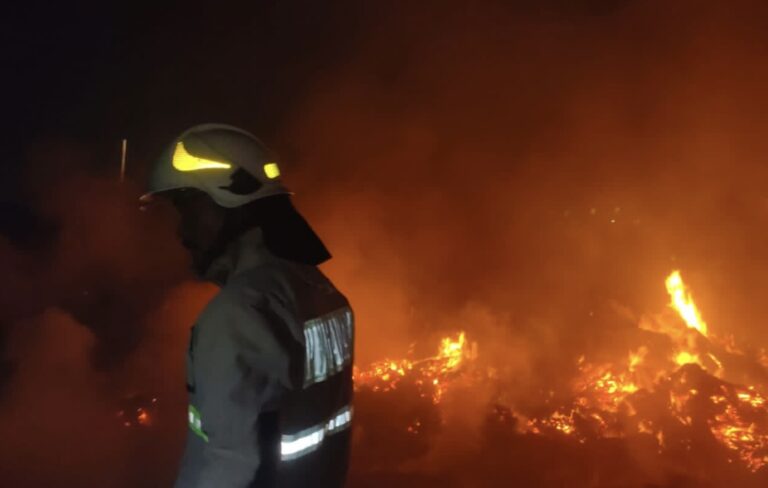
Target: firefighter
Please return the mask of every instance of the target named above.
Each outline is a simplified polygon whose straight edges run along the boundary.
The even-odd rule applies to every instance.
[[[144,205],[159,199],[171,202],[180,214],[179,236],[191,255],[194,269],[200,277],[221,287],[192,328],[187,360],[187,385],[189,396],[187,443],[175,487],[179,488],[312,487],[343,487],[347,472],[352,418],[352,380],[354,320],[348,301],[317,267],[330,258],[327,248],[295,208],[281,179],[280,166],[274,155],[254,135],[232,126],[206,123],[188,130],[175,139],[151,171],[149,193],[140,198]]]

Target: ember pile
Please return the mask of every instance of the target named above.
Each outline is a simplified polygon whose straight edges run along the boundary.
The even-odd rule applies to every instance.
[[[389,392],[399,387],[407,382],[417,389],[421,398],[430,397],[434,404],[439,404],[447,389],[460,372],[467,361],[471,361],[477,353],[477,345],[468,348],[465,332],[460,332],[455,338],[449,337],[443,338],[436,356],[416,360],[405,359],[393,360],[385,360],[373,364],[365,371],[355,370],[355,384],[357,388],[369,389],[375,392]]]
[[[753,480],[765,479],[768,461],[768,399],[766,395],[768,368],[765,351],[739,347],[734,337],[716,334],[703,319],[679,271],[674,271],[665,280],[670,299],[670,313],[643,318],[638,325],[643,343],[625,354],[622,360],[596,363],[581,355],[573,365],[573,376],[567,391],[542,390],[540,396],[522,404],[507,400],[509,396],[487,371],[481,371],[477,361],[478,345],[471,344],[464,332],[443,339],[435,356],[422,359],[398,359],[381,361],[355,373],[362,429],[369,432],[382,416],[388,420],[374,436],[386,444],[398,434],[413,436],[406,452],[383,449],[372,454],[380,468],[429,452],[428,438],[444,426],[439,404],[457,384],[482,383],[498,390],[488,409],[488,429],[498,439],[510,444],[541,439],[569,443],[582,449],[612,440],[630,442],[667,466],[674,466],[681,472],[691,471],[693,464],[721,464]],[[376,448],[366,442],[367,451]],[[706,486],[722,486],[714,482]]]

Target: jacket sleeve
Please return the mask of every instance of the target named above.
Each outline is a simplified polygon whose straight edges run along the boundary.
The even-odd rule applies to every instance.
[[[280,396],[289,366],[289,358],[271,331],[286,325],[271,323],[279,320],[275,314],[265,312],[267,306],[264,298],[243,300],[221,292],[198,321],[193,366],[195,393],[189,398],[199,414],[200,430],[197,434],[190,432],[186,450],[176,484],[176,488],[245,488],[251,485],[260,464],[260,448],[258,440],[258,423],[260,414],[274,407]]]

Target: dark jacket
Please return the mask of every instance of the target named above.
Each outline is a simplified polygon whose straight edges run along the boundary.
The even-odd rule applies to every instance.
[[[317,487],[330,488],[343,486],[347,471],[352,414],[352,376],[354,325],[353,314],[346,299],[316,267],[298,264],[277,258],[265,249],[259,229],[255,229],[243,235],[211,268],[210,277],[222,285],[221,290],[202,313],[192,330],[188,356],[189,421],[190,430],[180,472],[175,487],[180,488]]]

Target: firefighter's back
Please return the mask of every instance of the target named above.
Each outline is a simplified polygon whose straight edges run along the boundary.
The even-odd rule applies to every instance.
[[[228,285],[239,288],[240,293],[269,296],[270,327],[288,360],[290,384],[276,405],[263,413],[259,424],[263,461],[254,486],[305,487],[312,486],[333,488],[343,486],[348,468],[351,435],[353,383],[352,370],[354,355],[354,317],[348,301],[316,267],[280,260],[236,276]]]

